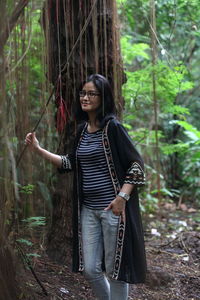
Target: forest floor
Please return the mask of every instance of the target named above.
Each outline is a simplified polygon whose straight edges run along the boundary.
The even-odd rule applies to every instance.
[[[200,299],[200,213],[194,209],[189,208],[184,204],[178,209],[172,204],[167,204],[159,209],[159,214],[146,216],[144,225],[146,249],[148,266],[147,280],[145,284],[133,285],[130,286],[130,293],[129,300],[178,300],[185,299],[196,300]],[[71,273],[71,257],[69,248],[69,259],[65,265],[60,265],[51,260],[45,253],[45,249],[38,243],[37,248],[37,252],[41,256],[33,258],[33,269],[40,282],[49,295],[46,295],[39,284],[35,279],[31,271],[27,268],[24,269],[20,277],[21,293],[18,299],[31,300],[57,300],[61,299],[90,300],[95,299],[88,284],[81,274]]]

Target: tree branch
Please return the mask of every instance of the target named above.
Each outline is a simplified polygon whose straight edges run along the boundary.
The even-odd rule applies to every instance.
[[[22,13],[27,5],[29,1],[30,0],[20,0],[19,2],[14,9],[10,18],[6,24],[5,24],[4,28],[2,28],[0,35],[0,55],[3,50],[4,46],[6,43],[9,37],[9,36],[17,22],[19,17]]]

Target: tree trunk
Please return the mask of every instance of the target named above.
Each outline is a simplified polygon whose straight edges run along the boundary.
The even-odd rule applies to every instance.
[[[18,299],[17,294],[17,285],[15,275],[15,270],[12,257],[11,252],[7,247],[2,247],[2,245],[0,245],[0,299],[3,300],[16,300]]]
[[[0,0],[0,7],[1,16],[0,21],[0,126],[1,132],[0,147],[1,151],[0,164],[0,189],[1,193],[0,200],[0,299],[13,300],[17,299],[17,285],[15,276],[16,274],[12,256],[12,251],[9,246],[11,231],[13,230],[12,226],[15,218],[14,208],[15,198],[14,192],[15,179],[12,185],[14,177],[10,170],[10,159],[8,132],[8,104],[6,90],[6,81],[5,77],[7,71],[4,54],[4,47],[20,15],[23,11],[29,0],[22,0],[17,2],[10,16],[8,12],[8,4],[6,0]]]
[[[151,28],[150,32],[151,38],[152,58],[152,66],[153,70],[152,71],[152,95],[154,112],[155,142],[155,149],[156,165],[157,189],[157,193],[159,201],[161,200],[160,197],[161,197],[160,192],[161,187],[160,182],[160,161],[159,148],[158,127],[158,122],[159,108],[157,96],[156,75],[155,68],[157,60],[157,50],[156,29],[156,17],[155,6],[155,2],[154,0],[150,0],[151,14]]]
[[[62,133],[61,139],[60,153],[68,153],[74,137],[75,127],[73,112],[73,106],[80,86],[89,74],[99,73],[107,77],[113,86],[114,94],[119,115],[120,115],[123,105],[123,100],[121,94],[121,87],[124,80],[124,76],[120,54],[119,35],[119,29],[117,19],[117,12],[115,0],[78,0],[64,1],[48,0],[45,4],[43,18],[47,47],[48,78],[55,88],[55,97],[58,110],[64,101],[66,120],[65,130],[62,132],[62,124],[60,123],[58,111],[56,116],[56,124],[57,128]],[[72,238],[72,225],[71,221],[72,211],[72,174],[67,175],[58,175],[58,179],[56,191],[53,196],[53,211],[51,227],[48,238],[48,251],[51,256],[62,262],[65,261],[67,244],[68,240]]]

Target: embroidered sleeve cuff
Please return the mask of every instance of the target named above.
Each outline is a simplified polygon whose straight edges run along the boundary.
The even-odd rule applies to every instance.
[[[70,160],[68,155],[61,155],[62,164],[61,167],[62,170],[68,171],[72,170],[72,168]]]
[[[135,184],[133,185],[141,186],[145,184],[145,175],[143,170],[140,165],[136,162],[134,162],[128,170],[125,178],[124,183]]]

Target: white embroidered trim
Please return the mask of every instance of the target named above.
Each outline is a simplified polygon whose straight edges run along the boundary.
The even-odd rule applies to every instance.
[[[68,154],[64,156],[65,155],[62,155],[60,156],[62,161],[62,169],[67,170],[72,170],[72,168],[70,160]]]
[[[121,264],[123,249],[124,238],[125,234],[126,220],[122,221],[122,219],[120,216],[119,223],[117,237],[115,253],[115,259],[113,269],[112,278],[114,279],[118,279]],[[110,121],[108,121],[108,122],[105,128],[104,128],[102,136],[103,140],[103,145],[105,154],[107,161],[108,166],[113,184],[116,193],[120,192],[120,185],[116,172],[112,155],[111,148],[109,143],[108,132],[108,128]]]
[[[137,185],[143,185],[146,183],[143,181],[138,182],[140,181],[138,181],[130,180],[126,179],[128,180],[124,180],[124,183],[127,183]]]
[[[145,178],[144,172],[140,165],[136,162],[133,162],[130,168],[128,169],[126,177],[124,182],[126,183],[130,183],[138,185],[144,184]]]

